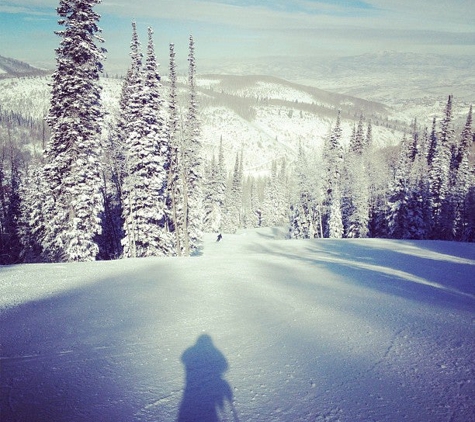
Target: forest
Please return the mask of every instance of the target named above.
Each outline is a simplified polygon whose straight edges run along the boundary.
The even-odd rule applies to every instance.
[[[185,96],[179,93],[174,44],[169,45],[168,83],[164,84],[158,69],[152,29],[148,29],[147,51],[143,54],[135,23],[132,24],[131,61],[127,75],[123,78],[118,114],[106,120],[102,96],[102,65],[106,52],[101,46],[99,16],[93,9],[96,1],[83,1],[79,14],[78,4],[61,1],[57,11],[64,31],[58,31],[61,41],[56,53],[57,68],[52,77],[50,105],[45,119],[35,119],[0,107],[0,263],[80,261],[153,256],[185,256],[200,254],[203,232],[232,233],[241,228],[287,226],[289,239],[332,238],[361,238],[432,239],[475,242],[475,175],[473,162],[474,136],[472,128],[472,106],[467,110],[465,126],[459,128],[453,117],[454,98],[449,94],[445,107],[429,128],[413,119],[397,147],[382,147],[374,138],[371,119],[362,113],[349,139],[343,137],[339,110],[321,149],[302,144],[294,161],[276,157],[267,175],[253,175],[244,168],[244,155],[253,153],[244,149],[236,155],[234,168],[227,168],[222,140],[217,155],[204,157],[200,126],[200,98],[198,94],[194,38],[189,38],[188,71]],[[240,113],[251,120],[255,117],[242,101]]]

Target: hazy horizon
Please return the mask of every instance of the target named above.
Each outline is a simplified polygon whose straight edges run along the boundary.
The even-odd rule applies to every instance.
[[[157,54],[163,68],[167,68],[169,43],[175,43],[178,61],[183,65],[186,61],[189,34],[193,34],[196,42],[196,55],[202,71],[212,72],[227,63],[245,66],[272,60],[280,66],[304,60],[317,63],[321,59],[349,56],[387,51],[442,54],[475,55],[475,11],[470,1],[460,0],[435,4],[427,0],[411,1],[370,0],[366,1],[325,0],[321,1],[303,0],[282,1],[254,0],[163,0],[158,3],[146,0],[138,4],[120,0],[105,0],[94,9],[102,16],[99,25],[103,30],[104,46],[108,50],[105,68],[110,73],[123,73],[128,66],[132,21],[136,21],[143,47],[146,42],[146,31],[149,26],[153,28]],[[40,67],[55,67],[55,51],[61,39],[53,32],[60,29],[56,10],[59,0],[22,0],[1,2],[0,7],[0,35],[3,41],[0,55],[15,58]]]

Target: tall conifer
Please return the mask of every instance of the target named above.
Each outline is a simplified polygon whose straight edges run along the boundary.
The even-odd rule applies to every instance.
[[[189,53],[188,57],[189,67],[188,79],[189,97],[183,148],[184,190],[184,199],[185,243],[184,247],[186,255],[193,254],[201,250],[203,230],[202,222],[203,218],[202,171],[202,149],[200,135],[200,126],[198,116],[198,106],[196,82],[196,73],[195,50],[194,39],[190,35],[189,42]]]
[[[95,43],[104,41],[98,35],[101,31],[97,25],[100,16],[92,10],[101,0],[61,0],[57,12],[60,17],[59,24],[64,26],[64,30],[56,32],[62,39],[56,51],[57,68],[53,76],[51,104],[47,121],[51,128],[51,137],[45,153],[47,163],[44,168],[45,178],[49,187],[48,203],[45,207],[48,223],[45,228],[44,249],[52,260],[80,261],[95,259],[99,249],[95,239],[101,231],[101,214],[103,210],[101,193],[100,150],[100,138],[103,113],[100,100],[101,89],[99,81],[105,51]]]

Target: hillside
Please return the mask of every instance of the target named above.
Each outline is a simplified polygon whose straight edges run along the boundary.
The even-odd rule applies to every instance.
[[[42,69],[35,68],[27,63],[11,58],[0,56],[0,79],[15,77],[30,76],[39,76],[47,74],[48,72]]]
[[[244,170],[253,172],[269,171],[272,159],[284,157],[291,162],[295,157],[300,143],[305,146],[319,149],[322,145],[337,117],[337,111],[341,109],[342,119],[343,139],[349,140],[353,126],[357,124],[362,113],[367,121],[372,120],[374,138],[381,147],[399,142],[406,126],[400,122],[390,121],[391,111],[382,104],[289,82],[275,77],[261,76],[203,75],[198,82],[202,95],[201,101],[204,140],[209,154],[217,151],[217,146],[221,137],[228,156],[228,167],[233,166],[235,155],[242,149],[244,153]]]
[[[263,57],[258,59],[236,62],[229,60],[219,64],[213,63],[214,72],[218,71],[225,74],[252,75],[258,74],[277,75],[287,80],[296,81],[306,85],[316,86],[322,89],[372,100],[396,107],[409,103],[428,106],[434,104],[434,99],[446,97],[451,94],[463,101],[470,103],[474,102],[475,82],[475,59],[471,56],[458,55],[454,53],[443,55],[424,53],[382,51],[373,53],[340,57],[294,57],[290,60],[285,60],[281,57]]]
[[[296,72],[300,72],[300,79],[309,83],[301,84],[270,76],[260,76],[244,71],[242,76],[212,73],[199,75],[198,81],[202,137],[206,158],[217,154],[219,143],[222,138],[228,170],[233,168],[236,154],[244,151],[244,172],[253,174],[268,173],[273,159],[284,157],[290,162],[294,161],[299,144],[312,149],[320,149],[336,119],[337,109],[342,111],[342,140],[347,141],[361,114],[365,116],[365,124],[371,120],[374,142],[382,147],[398,144],[414,118],[423,126],[431,127],[432,117],[440,117],[449,94],[455,94],[454,116],[456,127],[461,129],[465,122],[469,104],[473,99],[473,59],[455,56],[450,60],[444,56],[407,54],[385,52],[376,54],[342,58],[318,62],[318,66],[312,66],[312,61],[295,60],[285,68],[277,68],[271,58],[263,64],[249,62],[247,71],[277,73],[294,80],[299,79]],[[8,69],[8,78],[0,79],[0,108],[6,112],[12,111],[27,118],[41,120],[47,113],[50,95],[49,76],[27,77],[11,77],[18,74],[33,75],[36,69],[21,62],[0,57],[0,68]],[[120,79],[103,78],[103,102],[106,113],[107,126],[113,125],[118,109],[118,100],[122,83]],[[182,77],[180,88],[184,107],[186,107],[186,77]],[[230,65],[227,72],[244,70]],[[167,81],[166,75],[163,79],[165,97]]]
[[[399,142],[408,122],[400,122],[391,118],[392,110],[382,104],[345,95],[341,95],[271,77],[261,76],[243,77],[216,75],[201,75],[198,80],[202,136],[205,154],[209,158],[218,151],[219,141],[223,140],[228,169],[232,168],[237,153],[244,151],[244,172],[256,174],[269,171],[273,159],[284,157],[290,162],[294,159],[300,143],[306,146],[320,148],[331,127],[335,122],[338,108],[342,111],[343,139],[349,139],[352,130],[363,112],[366,122],[372,120],[374,141],[381,146],[392,145]],[[11,78],[0,81],[0,103],[2,110],[15,112],[25,117],[40,120],[46,115],[49,106],[50,78],[45,76],[33,78]],[[107,123],[113,123],[118,111],[118,102],[122,80],[103,78],[103,101]],[[186,87],[183,80],[179,88],[184,102],[186,99]],[[167,81],[164,77],[165,96]]]
[[[475,351],[475,245],[441,241],[401,241],[380,239],[289,241],[280,229],[259,229],[226,236],[217,244],[215,235],[206,235],[203,255],[192,258],[157,258],[69,264],[33,264],[0,268],[0,327],[1,349],[0,405],[3,422],[82,421],[186,421],[190,415],[199,421],[286,422],[449,421],[464,422],[475,419],[475,365],[473,359]]]

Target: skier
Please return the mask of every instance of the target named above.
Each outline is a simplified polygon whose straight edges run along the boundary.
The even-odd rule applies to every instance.
[[[217,239],[216,241],[219,242],[222,238],[222,234],[220,234],[222,233],[218,234]]]

